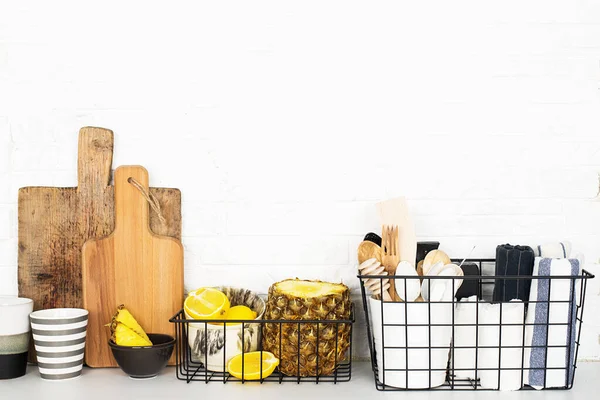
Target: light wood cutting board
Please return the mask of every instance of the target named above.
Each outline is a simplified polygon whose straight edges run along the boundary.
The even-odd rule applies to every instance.
[[[89,312],[85,359],[88,366],[93,367],[117,366],[108,345],[110,335],[109,328],[104,326],[109,322],[119,304],[124,304],[148,333],[164,333],[175,336],[174,324],[168,321],[183,305],[183,248],[180,241],[170,237],[155,235],[150,231],[148,202],[136,188],[129,182],[130,177],[136,179],[144,188],[148,188],[148,172],[141,166],[121,166],[115,172],[115,204],[116,222],[114,232],[106,238],[89,240],[84,244],[82,254],[83,302],[85,307]]]
[[[24,187],[19,190],[18,199],[18,282],[19,296],[34,299],[34,310],[62,307],[82,307],[81,249],[85,240],[107,236],[114,230],[114,187],[110,185],[114,138],[111,130],[84,126],[79,132],[78,159],[78,187],[63,188],[53,187]],[[158,199],[165,220],[164,224],[153,211],[150,216],[151,230],[157,234],[181,238],[181,192],[177,189],[151,188],[150,192]],[[32,340],[28,360],[37,362]]]

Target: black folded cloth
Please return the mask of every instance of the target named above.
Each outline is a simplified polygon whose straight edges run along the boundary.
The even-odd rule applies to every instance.
[[[497,246],[496,253],[495,275],[500,276],[532,276],[535,258],[534,250],[530,246],[525,246],[505,244]],[[509,301],[513,299],[519,299],[523,301],[529,301],[529,296],[531,285],[531,279],[522,279],[518,280],[512,279],[496,279],[493,294],[493,301]]]
[[[457,300],[474,296],[481,297],[480,288],[481,290],[480,279],[464,279],[462,284],[457,291],[455,296]],[[474,263],[464,263],[461,267],[465,276],[476,276],[481,275],[478,265]]]

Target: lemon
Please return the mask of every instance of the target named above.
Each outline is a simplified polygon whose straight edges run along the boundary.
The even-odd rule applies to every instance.
[[[257,318],[257,313],[248,307],[241,305],[231,307],[228,311],[226,315],[226,319],[233,320],[253,320]],[[229,323],[226,325],[235,325],[240,323]]]
[[[230,303],[225,294],[218,290],[213,288],[201,288],[189,293],[184,303],[184,311],[193,319],[224,319],[230,307]]]
[[[248,380],[257,380],[261,379],[261,369],[263,379],[271,375],[279,363],[279,359],[276,358],[273,353],[263,351],[247,352],[243,354],[244,371],[243,375],[243,379]],[[229,360],[227,364],[227,369],[230,374],[239,379],[242,379],[242,354],[238,354]]]

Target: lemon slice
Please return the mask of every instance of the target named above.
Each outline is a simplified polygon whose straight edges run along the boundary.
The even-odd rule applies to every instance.
[[[239,305],[230,308],[226,314],[226,318],[230,320],[253,320],[257,318],[257,313],[248,307],[243,305]],[[226,325],[237,325],[241,323],[229,323]]]
[[[230,307],[230,303],[225,294],[218,290],[213,288],[201,288],[189,293],[184,303],[185,312],[193,319],[224,319]]]
[[[248,380],[257,380],[261,379],[261,368],[262,370],[262,379],[266,378],[271,375],[279,363],[279,360],[272,353],[264,351],[256,351],[254,352],[244,353],[243,358],[244,368],[243,379]],[[238,354],[229,360],[227,364],[227,369],[230,374],[239,379],[242,379],[242,354]]]

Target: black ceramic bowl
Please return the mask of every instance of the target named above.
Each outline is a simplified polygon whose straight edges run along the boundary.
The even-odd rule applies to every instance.
[[[115,344],[111,339],[109,342],[113,355],[121,369],[132,378],[150,378],[155,376],[166,366],[174,348],[175,340],[173,337],[165,334],[156,334],[148,333],[148,336],[153,344],[152,346],[136,347],[122,346]]]

